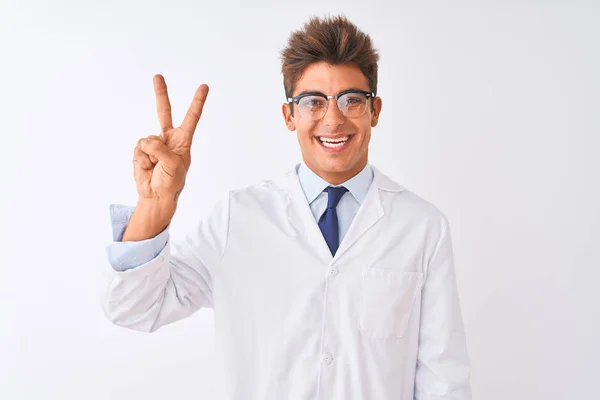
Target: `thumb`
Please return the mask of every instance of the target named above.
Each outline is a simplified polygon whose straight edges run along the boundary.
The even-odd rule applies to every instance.
[[[140,147],[143,152],[147,154],[151,157],[156,159],[165,167],[172,170],[176,169],[181,162],[180,158],[171,151],[160,138],[155,138],[152,137],[141,140]]]

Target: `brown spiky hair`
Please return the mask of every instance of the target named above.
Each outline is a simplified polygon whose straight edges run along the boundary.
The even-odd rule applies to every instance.
[[[325,62],[332,65],[353,65],[359,67],[368,80],[369,88],[372,92],[377,93],[377,78],[379,57],[378,52],[373,46],[372,41],[369,35],[359,30],[357,26],[351,22],[344,16],[324,17],[326,18],[311,17],[302,28],[293,32],[288,39],[287,46],[281,51],[282,67],[286,97],[292,97],[297,82],[301,77],[305,69],[311,64],[317,62]]]

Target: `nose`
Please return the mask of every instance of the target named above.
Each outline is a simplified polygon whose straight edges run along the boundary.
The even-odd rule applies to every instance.
[[[335,128],[344,123],[345,118],[341,113],[338,107],[336,98],[328,99],[328,107],[322,121],[326,126]]]

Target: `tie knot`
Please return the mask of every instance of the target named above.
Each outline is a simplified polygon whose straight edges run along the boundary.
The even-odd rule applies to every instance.
[[[344,194],[344,193],[348,191],[348,189],[343,186],[336,187],[332,187],[330,186],[325,189],[326,192],[328,192],[328,201],[327,208],[330,209],[335,209]]]

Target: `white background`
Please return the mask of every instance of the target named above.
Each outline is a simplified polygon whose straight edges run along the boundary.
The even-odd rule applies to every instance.
[[[137,138],[158,132],[151,75],[161,72],[166,77],[176,121],[180,122],[198,84],[207,82],[211,90],[195,137],[190,173],[172,229],[183,230],[210,209],[224,191],[278,176],[300,161],[296,136],[285,128],[279,109],[284,98],[279,55],[289,34],[313,15],[344,13],[372,37],[381,54],[379,94],[384,101],[380,124],[373,132],[370,161],[385,173],[447,213],[453,232],[458,279],[471,359],[474,398],[489,400],[591,399],[597,396],[600,325],[600,189],[600,79],[600,7],[597,2],[554,1],[438,2],[375,2],[370,0],[254,2],[244,5],[223,1],[0,1],[0,166],[2,173],[0,220],[0,399],[212,399],[215,387],[212,313],[208,309],[150,335],[112,326],[101,312],[100,297],[110,268],[104,248],[110,240],[109,203],[136,204],[131,158]]]

